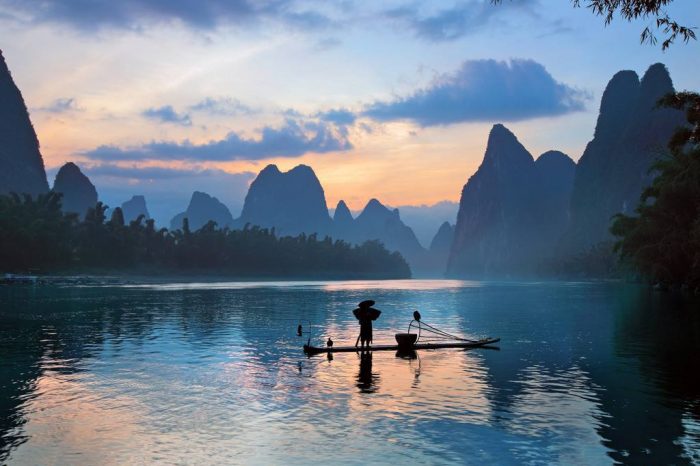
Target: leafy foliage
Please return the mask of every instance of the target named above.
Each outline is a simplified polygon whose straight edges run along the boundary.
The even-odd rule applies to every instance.
[[[669,143],[670,154],[657,162],[651,169],[659,173],[652,184],[642,193],[640,203],[636,210],[637,216],[616,215],[610,231],[620,239],[615,246],[621,257],[629,259],[638,267],[640,271],[654,281],[669,285],[686,285],[700,288],[700,94],[685,92],[670,95],[661,100],[660,104],[686,110],[689,126],[678,129]]]
[[[662,9],[674,0],[588,0],[585,5],[592,10],[594,14],[605,17],[605,23],[609,24],[617,12],[625,20],[630,21],[640,18],[644,19],[652,16],[655,20],[657,29],[661,29],[666,38],[662,43],[662,50],[666,49],[680,36],[686,44],[690,39],[697,39],[693,28],[681,25],[676,21],[670,18]],[[657,37],[648,25],[641,33],[640,39],[641,43],[657,44]],[[573,0],[573,5],[580,8],[581,0]]]
[[[243,230],[218,229],[215,222],[210,222],[195,232],[191,232],[186,218],[180,231],[156,230],[153,219],[145,221],[143,215],[126,225],[121,208],[114,209],[109,221],[105,221],[107,207],[100,202],[87,213],[83,222],[79,222],[76,215],[61,213],[60,194],[51,192],[37,197],[0,196],[0,268],[5,271],[39,270],[44,271],[67,270],[93,271],[108,270],[166,271],[220,273],[237,276],[264,277],[403,278],[410,277],[410,268],[399,252],[390,253],[378,241],[370,241],[358,246],[328,238],[318,239],[316,235],[302,235],[295,237],[276,237],[274,230],[246,226]]]
[[[0,196],[0,268],[11,270],[23,265],[25,269],[34,264],[52,267],[69,262],[71,257],[71,236],[77,221],[77,215],[73,214],[64,215],[61,211],[61,195],[53,192],[46,194],[39,194],[36,199],[29,195],[20,196],[14,193],[9,196]]]
[[[583,5],[588,8],[596,15],[604,17],[606,25],[611,23],[617,13],[623,20],[632,21],[638,19],[654,18],[657,28],[666,36],[662,43],[662,50],[666,50],[679,37],[686,43],[691,40],[696,40],[695,28],[681,25],[673,19],[664,11],[664,7],[671,4],[674,0],[587,0],[583,2],[579,0],[571,0],[574,7],[579,8]],[[640,34],[640,42],[655,45],[657,42],[657,38],[653,30],[648,25]],[[493,3],[500,3],[502,0],[492,0]]]

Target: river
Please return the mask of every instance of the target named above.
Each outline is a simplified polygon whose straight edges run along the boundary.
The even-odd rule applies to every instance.
[[[17,464],[472,464],[692,464],[700,461],[700,304],[692,298],[656,292],[639,285],[599,282],[481,282],[438,280],[319,282],[142,282],[94,279],[64,280],[36,284],[0,286],[0,463]],[[359,328],[350,311],[363,299],[374,299],[382,314],[375,324],[375,343],[392,342],[395,331],[405,331],[414,310],[419,309],[426,323],[471,338],[486,336],[501,337],[498,349],[418,351],[416,359],[399,357],[392,352],[376,352],[370,357],[352,353],[306,357],[301,347],[308,338],[320,345],[330,336],[336,345],[353,344]],[[295,334],[300,323],[304,336]]]

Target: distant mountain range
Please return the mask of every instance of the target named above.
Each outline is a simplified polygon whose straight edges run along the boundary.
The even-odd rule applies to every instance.
[[[353,218],[345,203],[341,200],[336,207],[332,235],[335,238],[358,244],[370,240],[379,240],[390,250],[400,252],[407,260],[414,270],[421,268],[421,262],[426,251],[420,244],[412,229],[402,222],[398,208],[391,210],[376,199],[371,199],[357,217]]]
[[[188,218],[190,229],[196,230],[212,219],[221,227],[237,229],[255,226],[274,229],[278,236],[295,236],[301,234],[327,236],[356,244],[371,240],[380,240],[390,251],[399,251],[411,264],[413,269],[424,273],[441,274],[444,270],[444,263],[430,262],[430,254],[418,241],[412,229],[403,222],[397,209],[389,209],[376,199],[371,199],[355,219],[343,200],[335,208],[333,219],[329,214],[323,187],[312,169],[304,165],[297,166],[287,172],[281,172],[276,165],[267,165],[250,185],[240,217],[234,220],[229,211],[219,200],[200,192],[195,192],[186,211],[174,217],[171,222],[170,229],[181,229],[183,218]]]
[[[265,167],[250,186],[240,217],[235,220],[225,203],[203,192],[195,191],[185,211],[175,216],[170,223],[171,229],[180,229],[187,217],[190,230],[197,230],[212,220],[220,227],[243,228],[247,225],[274,229],[277,235],[317,234],[356,243],[377,239],[390,250],[399,251],[410,263],[415,273],[461,277],[517,276],[543,273],[543,264],[574,258],[612,240],[608,230],[611,217],[619,212],[628,213],[635,208],[642,190],[654,178],[649,169],[654,160],[664,154],[667,142],[675,129],[685,122],[681,111],[655,107],[658,99],[674,89],[664,64],[651,65],[640,81],[635,71],[622,71],[613,76],[602,97],[595,133],[577,164],[567,155],[557,151],[546,152],[535,159],[505,125],[497,124],[491,129],[482,163],[463,188],[459,205],[447,202],[431,206],[401,207],[420,234],[425,248],[397,209],[390,208],[372,198],[355,218],[343,200],[339,202],[330,217],[323,187],[311,167],[300,165],[283,173],[274,164]],[[0,52],[0,193],[18,192],[36,195],[49,190],[38,142],[22,97]],[[76,164],[68,162],[57,172],[53,190],[63,193],[63,210],[83,215],[98,202],[97,190]],[[121,205],[127,222],[149,214],[144,196],[136,196]]]
[[[570,259],[585,254],[593,248],[613,239],[608,231],[612,216],[619,212],[630,213],[636,206],[643,188],[651,182],[654,175],[648,171],[653,161],[664,154],[670,136],[684,121],[683,112],[656,107],[656,102],[664,95],[674,90],[671,79],[663,64],[655,64],[650,67],[640,82],[634,71],[621,71],[612,78],[603,95],[595,134],[577,165],[561,152],[546,152],[535,161],[510,131],[501,125],[495,125],[490,134],[484,159],[478,171],[469,179],[462,192],[454,240],[448,263],[448,275],[461,277],[518,276],[542,273],[544,264]]]

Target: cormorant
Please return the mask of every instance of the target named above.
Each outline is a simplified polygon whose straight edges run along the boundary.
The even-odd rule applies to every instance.
[[[413,312],[414,321],[415,319],[418,323],[421,319],[421,314],[417,310]]]
[[[334,343],[330,337],[329,337],[326,343],[328,348],[332,348],[333,347],[333,343]]]

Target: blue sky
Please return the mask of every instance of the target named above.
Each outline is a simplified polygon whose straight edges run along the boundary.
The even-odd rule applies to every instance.
[[[163,223],[183,209],[193,189],[207,191],[229,205],[236,214],[252,176],[270,162],[285,170],[303,162],[315,168],[332,207],[341,198],[356,210],[373,196],[390,205],[418,205],[458,199],[461,188],[480,163],[491,124],[504,122],[536,157],[549,149],[559,149],[577,160],[592,135],[602,90],[614,72],[629,68],[641,75],[653,62],[665,62],[678,89],[700,89],[698,43],[678,43],[663,53],[659,46],[639,45],[639,34],[651,19],[627,23],[617,18],[609,26],[585,8],[575,9],[565,0],[504,1],[500,6],[478,0],[435,2],[362,2],[178,0],[120,1],[0,0],[0,46],[30,109],[48,169],[54,169],[70,159],[85,169],[108,204],[117,205],[134,194],[145,194]],[[676,0],[667,12],[691,26],[700,25],[700,10],[695,0]]]

